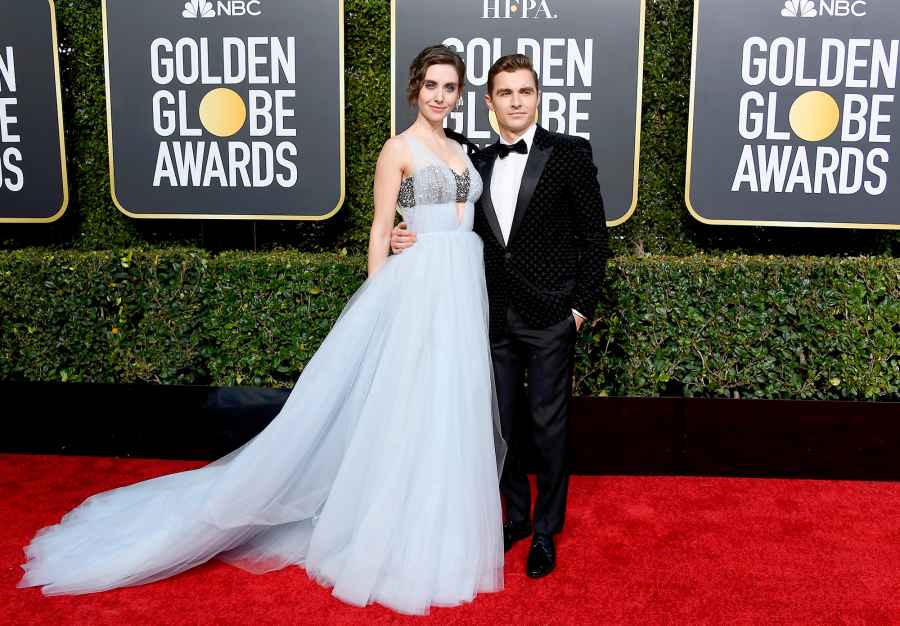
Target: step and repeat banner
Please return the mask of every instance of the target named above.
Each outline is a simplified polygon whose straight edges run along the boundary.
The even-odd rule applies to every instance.
[[[333,216],[344,200],[343,1],[326,0],[102,0],[112,201],[124,214],[136,218],[319,220]],[[689,213],[708,224],[900,229],[900,170],[891,144],[898,133],[896,89],[900,62],[900,3],[884,0],[695,0],[685,198]],[[591,140],[609,225],[621,224],[632,216],[637,200],[645,0],[392,0],[392,132],[399,132],[416,118],[404,97],[409,63],[422,48],[441,41],[459,51],[467,66],[465,96],[446,124],[483,147],[497,139],[496,123],[483,103],[489,67],[500,56],[516,52],[532,57],[541,82],[538,122],[547,129]],[[8,26],[0,41],[0,222],[50,222],[62,216],[68,201],[55,18],[53,2],[0,0]]]
[[[900,228],[900,162],[891,144],[898,135],[897,87],[900,2],[884,0],[695,0],[693,63],[685,203],[693,216],[704,223],[869,228]]]
[[[328,218],[339,209],[344,197],[343,2],[339,0],[103,0],[110,169],[114,202],[121,211],[134,218],[203,218],[313,220]]]
[[[461,108],[448,116],[447,125],[482,147],[497,140],[497,129],[484,102],[488,71],[495,59],[512,52],[530,55],[540,79],[541,99],[538,109],[538,123],[548,130],[582,137],[591,140],[609,226],[620,224],[632,216],[637,200],[644,15],[644,0],[465,0],[451,3],[444,0],[393,0],[392,85],[392,132],[400,132],[415,120],[416,110],[407,105],[405,94],[409,64],[423,47],[441,42],[459,51],[467,66],[466,86]]]
[[[61,217],[66,208],[68,200],[55,15],[52,0],[0,0],[5,25],[0,40],[0,222],[51,222]]]

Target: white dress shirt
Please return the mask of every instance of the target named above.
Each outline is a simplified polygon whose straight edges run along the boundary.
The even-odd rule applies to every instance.
[[[491,197],[505,243],[508,243],[511,227],[515,213],[516,203],[528,155],[515,152],[511,152],[504,158],[496,158],[492,172],[490,189]],[[537,125],[533,123],[523,134],[511,141],[506,141],[501,135],[500,142],[507,145],[511,145],[523,138],[530,153]]]
[[[515,213],[516,204],[528,155],[515,152],[511,152],[504,158],[496,157],[491,176],[490,190],[491,198],[504,241],[507,245]],[[516,137],[511,141],[507,141],[501,134],[499,141],[504,144],[511,145],[523,138],[530,154],[537,126],[534,122],[524,133]],[[573,314],[584,319],[588,318],[572,308]]]

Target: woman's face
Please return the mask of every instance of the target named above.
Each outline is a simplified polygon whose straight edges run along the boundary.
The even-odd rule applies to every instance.
[[[436,64],[428,67],[418,95],[417,105],[420,113],[429,121],[435,123],[442,122],[444,117],[454,108],[460,96],[459,77],[454,66],[449,64]]]

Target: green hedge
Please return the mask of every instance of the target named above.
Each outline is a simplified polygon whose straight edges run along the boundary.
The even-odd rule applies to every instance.
[[[0,256],[0,380],[181,383],[185,384],[291,386],[352,293],[365,277],[363,257],[291,252],[260,254],[233,252],[213,257],[197,249],[108,252],[13,251]],[[725,397],[900,400],[900,260],[863,258],[837,259],[697,255],[685,258],[618,258],[611,263],[610,274],[615,277],[596,326],[582,333],[578,348],[576,381],[578,393],[588,395],[676,395]]]
[[[694,221],[684,207],[683,198],[693,1],[689,0],[647,0],[639,203],[633,218],[613,231],[613,249],[619,255],[718,253],[840,254],[897,255],[900,250],[900,235],[893,232],[707,226]],[[13,248],[35,245],[91,250],[122,246],[217,245],[218,239],[248,248],[251,237],[242,235],[252,226],[245,222],[217,224],[215,233],[201,239],[199,222],[172,220],[134,221],[120,214],[110,202],[106,133],[100,0],[57,0],[66,131],[72,201],[62,222],[52,225],[0,225],[0,247]],[[256,235],[263,248],[299,248],[309,251],[349,249],[364,252],[372,206],[372,177],[379,148],[389,134],[390,84],[390,0],[345,0],[345,37],[347,198],[343,209],[331,221],[312,223],[259,222]]]
[[[51,225],[0,224],[0,271],[0,380],[45,380],[291,386],[364,274],[363,253],[371,216],[374,163],[389,130],[390,74],[390,0],[345,0],[345,37],[347,200],[336,218],[322,222],[205,222],[170,220],[131,220],[114,209],[109,192],[100,0],[56,0],[71,197],[66,216]],[[683,205],[693,0],[647,0],[639,204],[633,219],[612,230],[614,280],[599,323],[578,344],[577,392],[594,395],[678,395],[723,397],[899,399],[900,259],[900,234],[894,232],[707,226],[692,220]],[[214,255],[215,249],[251,247],[250,228],[266,253],[232,252]],[[882,258],[813,258],[793,255],[868,255]]]

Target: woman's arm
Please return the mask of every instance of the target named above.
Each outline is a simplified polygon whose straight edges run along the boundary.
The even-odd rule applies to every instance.
[[[370,233],[368,252],[368,273],[370,277],[379,271],[386,261],[389,251],[391,234],[403,170],[405,151],[400,138],[394,137],[385,143],[377,161],[374,184],[374,215]]]

